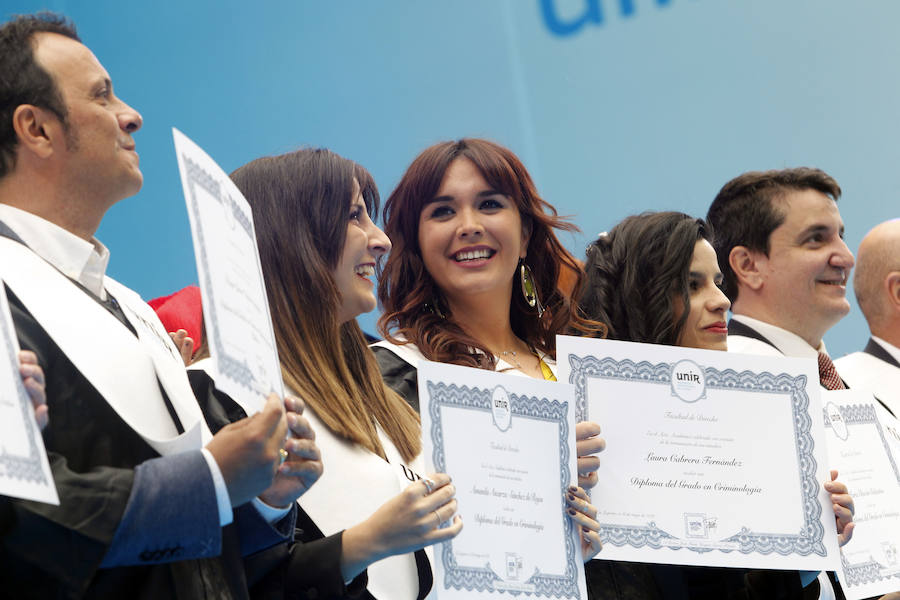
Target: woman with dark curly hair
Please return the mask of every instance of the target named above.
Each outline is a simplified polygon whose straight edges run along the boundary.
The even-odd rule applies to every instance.
[[[726,313],[731,304],[722,290],[723,278],[712,243],[712,232],[707,222],[679,212],[658,212],[630,216],[588,246],[585,266],[586,280],[580,298],[580,307],[586,317],[606,322],[610,339],[727,351]],[[815,573],[803,574],[793,571],[773,571],[594,561],[588,579],[593,598],[614,599],[630,598],[778,600],[816,598],[818,586],[803,587],[815,578]],[[624,577],[641,582],[644,588],[638,596],[619,595],[613,582]],[[846,487],[835,481],[828,486],[834,503],[847,503]],[[844,544],[849,538],[852,525],[841,539]]]
[[[524,166],[510,150],[489,141],[474,138],[431,145],[414,160],[385,204],[385,231],[394,245],[379,280],[379,297],[385,309],[378,326],[387,339],[373,347],[386,382],[418,410],[416,363],[423,359],[555,380],[555,335],[567,332],[602,335],[604,326],[581,318],[559,283],[562,274],[576,293],[581,285],[580,265],[558,240],[553,230],[575,231],[575,226],[557,216],[555,209],[541,198]],[[597,424],[579,423],[577,429],[580,484],[586,486],[595,484],[598,459],[592,455],[604,447]],[[573,520],[583,528],[583,552],[586,559],[600,551],[594,511],[583,491],[574,487],[568,499]]]
[[[722,350],[727,348],[727,330],[725,314],[731,304],[721,290],[722,278],[712,245],[709,226],[703,221],[678,212],[659,212],[627,217],[610,232],[602,235],[588,246],[585,268],[586,278],[579,303],[584,315],[607,324],[609,339]]]

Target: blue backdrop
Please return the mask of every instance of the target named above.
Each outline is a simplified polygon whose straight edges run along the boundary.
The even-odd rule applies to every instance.
[[[83,38],[112,75],[118,95],[141,111],[146,125],[136,137],[146,182],[140,194],[112,208],[98,235],[112,250],[110,273],[148,298],[169,293],[197,279],[170,130],[175,125],[208,151],[227,172],[256,157],[306,146],[326,146],[370,168],[386,197],[416,153],[436,141],[467,136],[489,137],[517,151],[535,178],[542,195],[581,226],[584,234],[563,239],[578,257],[588,240],[626,215],[649,209],[678,209],[701,217],[723,182],[745,170],[815,165],[834,175],[845,190],[840,205],[852,251],[873,225],[899,215],[897,165],[900,161],[900,74],[899,3],[888,0],[849,3],[842,0],[486,0],[363,2],[259,2],[160,0],[150,3],[4,0],[3,16],[47,8],[73,17]],[[854,300],[852,312],[826,338],[833,355],[861,348],[868,333]],[[365,329],[373,330],[374,315],[360,319]]]

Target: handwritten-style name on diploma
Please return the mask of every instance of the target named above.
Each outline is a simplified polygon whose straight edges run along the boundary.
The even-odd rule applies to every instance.
[[[20,376],[18,354],[19,348],[6,295],[3,291],[3,284],[0,280],[0,495],[38,501],[58,505],[59,500],[40,431],[36,422],[33,406]]]
[[[836,567],[839,555],[833,509],[822,484],[829,478],[816,364],[813,360],[731,354],[726,352],[559,336],[557,343],[560,380],[574,384],[577,417],[600,423],[607,443],[592,495],[598,508],[604,559],[694,565],[778,569],[829,570]]]
[[[209,344],[216,386],[229,395],[250,415],[261,408],[266,395],[273,392],[283,396],[283,384],[250,206],[225,172],[198,146],[178,130],[173,128],[175,147],[191,228],[201,290],[206,332]]]
[[[848,600],[857,600],[900,590],[900,462],[900,422],[889,413],[869,394],[855,390],[823,392],[824,417],[831,467],[839,471],[839,479],[846,484],[855,504],[853,537],[841,550],[840,582]]]
[[[418,376],[426,472],[445,472],[452,477],[464,526],[459,536],[435,548],[435,589],[440,600],[459,598],[490,598],[526,594],[531,598],[586,598],[584,573],[578,529],[566,515],[565,488],[577,481],[572,386],[483,370],[421,361]]]

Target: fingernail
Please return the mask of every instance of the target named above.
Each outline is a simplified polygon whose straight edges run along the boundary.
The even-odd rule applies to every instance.
[[[568,491],[574,494],[577,490],[577,487],[573,485],[571,485],[568,487]]]
[[[568,509],[567,510],[568,514],[572,516],[575,516],[576,512],[574,509],[570,508]]]
[[[567,497],[569,501],[574,502],[575,500],[575,496],[572,494],[567,494]]]

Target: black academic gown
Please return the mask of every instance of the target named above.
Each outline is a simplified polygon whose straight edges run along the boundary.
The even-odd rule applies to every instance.
[[[10,501],[7,497],[0,496],[0,538],[11,528],[14,522],[14,515]]]
[[[52,417],[43,437],[60,500],[60,506],[21,500],[8,500],[11,524],[0,542],[0,593],[12,598],[111,598],[148,599],[173,598],[247,598],[247,588],[235,523],[222,529],[222,554],[211,558],[103,569],[99,568],[124,513],[134,479],[134,467],[159,455],[136,432],[132,431],[69,360],[13,294],[6,290],[21,348],[34,351],[46,377],[47,403]]]
[[[376,600],[366,589],[368,578],[365,570],[347,584],[343,582],[340,571],[343,531],[328,537],[324,535],[305,511],[298,507],[298,512],[294,543],[263,552],[247,560],[247,571],[253,600],[300,600],[357,598],[361,600]],[[214,383],[203,370],[189,370],[189,379],[195,394],[199,398],[207,422],[214,433],[224,425],[244,418],[246,414],[236,402],[215,391]],[[432,585],[431,568],[423,551],[416,551],[416,557],[420,586],[420,600],[426,596]]]

